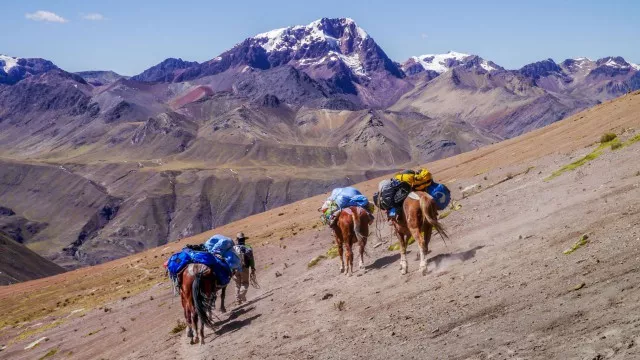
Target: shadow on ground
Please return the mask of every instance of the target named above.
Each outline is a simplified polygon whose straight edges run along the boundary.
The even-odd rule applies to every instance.
[[[428,266],[439,268],[439,267],[454,261],[459,261],[463,262],[473,258],[476,254],[476,251],[484,248],[484,245],[480,245],[468,250],[460,252],[439,254],[427,260]],[[397,253],[376,259],[373,263],[367,266],[367,269],[380,269],[385,267],[400,260],[400,255],[398,251]],[[407,250],[407,254],[411,253]],[[419,251],[415,253],[418,255]]]

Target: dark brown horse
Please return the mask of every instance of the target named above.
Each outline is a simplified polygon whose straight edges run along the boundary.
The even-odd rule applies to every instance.
[[[414,191],[404,200],[402,213],[397,219],[391,219],[392,224],[399,240],[401,257],[400,265],[402,275],[406,274],[408,269],[408,265],[406,257],[406,250],[409,238],[412,236],[417,240],[420,251],[420,269],[425,276],[427,272],[426,257],[433,227],[444,237],[448,237],[443,227],[438,221],[438,209],[437,204],[433,198],[425,192],[419,191]]]
[[[372,220],[367,211],[360,207],[354,206],[342,209],[336,220],[331,226],[334,234],[339,256],[341,261],[340,271],[350,277],[353,272],[353,255],[352,246],[357,242],[359,246],[359,254],[360,258],[359,265],[360,270],[364,268],[364,256],[367,239],[369,235],[369,226]],[[346,269],[345,262],[343,258],[343,246],[346,251]]]
[[[219,287],[217,278],[211,269],[205,265],[197,263],[193,263],[188,265],[180,274],[181,279],[180,284],[180,295],[186,321],[189,329],[187,334],[190,339],[190,344],[204,344],[204,329],[205,325],[213,329],[214,325],[211,318],[211,313],[215,307],[216,293],[218,289],[222,288],[221,301],[221,311],[225,312],[224,305],[225,287]],[[195,328],[195,340],[193,331]]]

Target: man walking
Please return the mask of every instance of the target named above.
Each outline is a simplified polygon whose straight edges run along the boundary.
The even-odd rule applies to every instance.
[[[250,277],[255,277],[255,262],[252,248],[248,245],[246,245],[246,236],[241,232],[239,232],[236,237],[236,244],[234,249],[240,258],[242,263],[242,270],[235,273],[234,278],[236,285],[236,301],[238,306],[247,301],[246,296],[250,282]]]

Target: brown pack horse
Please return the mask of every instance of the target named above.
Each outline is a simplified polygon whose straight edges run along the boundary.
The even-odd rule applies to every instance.
[[[425,192],[419,191],[414,191],[404,200],[402,213],[397,220],[393,219],[391,221],[399,240],[401,257],[400,265],[402,275],[406,274],[408,269],[408,265],[406,257],[406,250],[409,238],[412,236],[417,240],[420,251],[420,269],[425,276],[427,272],[426,256],[428,252],[428,246],[431,239],[433,227],[444,237],[448,237],[443,227],[438,221],[438,209],[437,204],[433,198]]]
[[[336,221],[331,225],[334,235],[341,263],[340,271],[350,277],[353,272],[353,254],[352,247],[357,242],[359,246],[359,268],[364,269],[364,257],[365,249],[369,233],[369,226],[372,221],[367,211],[360,207],[353,206],[342,209]],[[346,253],[346,269],[345,266],[345,261],[343,258],[343,246]]]
[[[205,325],[213,329],[214,325],[211,318],[211,313],[215,306],[216,293],[219,287],[217,283],[217,279],[212,270],[204,264],[192,263],[185,268],[180,275],[181,279],[180,290],[181,300],[188,329],[187,335],[190,339],[190,344],[204,344],[204,329]],[[224,307],[225,287],[222,287],[221,302],[222,302],[221,309],[224,313]],[[195,328],[195,340],[193,331]]]

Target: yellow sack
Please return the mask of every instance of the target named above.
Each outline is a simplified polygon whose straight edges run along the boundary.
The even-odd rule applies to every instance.
[[[432,182],[432,176],[428,169],[420,169],[419,171],[407,170],[404,171],[395,175],[394,178],[400,181],[410,184],[413,190],[424,191]]]

